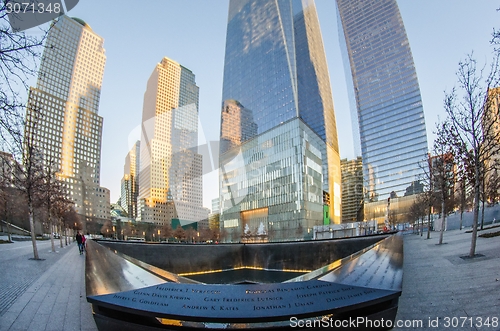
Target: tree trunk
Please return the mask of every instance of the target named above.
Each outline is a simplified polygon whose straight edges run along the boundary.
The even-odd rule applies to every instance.
[[[29,216],[30,230],[32,242],[34,258],[35,260],[39,260],[39,256],[37,248],[35,230],[34,218],[33,213],[33,207],[30,202],[28,206],[29,213]]]
[[[49,221],[50,227],[49,227],[51,231],[50,235],[51,241],[51,249],[54,254],[55,252],[55,248],[54,233],[55,231],[53,222],[51,217],[49,217]]]
[[[63,248],[63,231],[62,226],[60,220],[59,223],[58,230],[60,242],[60,248]]]
[[[466,190],[465,186],[465,182],[466,181],[462,180],[461,186],[460,197],[461,195],[460,208],[460,224],[459,229],[462,230],[463,224],[463,216],[465,201],[465,190]]]
[[[445,223],[446,216],[445,207],[445,201],[446,200],[442,199],[442,208],[441,212],[442,216],[441,221],[441,225],[439,241],[439,245],[441,245],[443,242],[443,238]]]
[[[427,239],[430,239],[430,233],[431,217],[431,212],[432,206],[429,206],[428,220],[427,233]]]
[[[460,213],[460,224],[459,229],[462,230],[463,218],[463,210],[461,210]]]
[[[473,217],[473,227],[471,245],[469,256],[474,257],[475,256],[475,252],[477,239],[478,223],[479,209],[480,187],[480,182],[481,181],[477,180],[476,181],[474,189],[474,205],[473,210],[474,208]]]
[[[483,230],[484,226],[484,206],[485,202],[484,200],[486,199],[483,199],[481,205],[482,203],[482,209],[481,207],[482,212],[481,219],[481,230]]]
[[[485,172],[482,177],[482,203],[481,201],[482,207],[481,224],[481,230],[483,230],[484,224],[484,205],[486,198],[485,186],[486,178],[485,180],[486,174]],[[484,172],[484,167],[483,170]]]

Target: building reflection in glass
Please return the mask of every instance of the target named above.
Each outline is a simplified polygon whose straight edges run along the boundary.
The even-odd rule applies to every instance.
[[[221,230],[227,241],[239,241],[245,228],[250,233],[266,231],[269,241],[302,239],[311,237],[312,226],[332,222],[339,223],[341,215],[340,164],[335,120],[330,82],[314,1],[285,1],[245,0],[241,1],[230,1],[226,45],[221,123],[220,175]]]

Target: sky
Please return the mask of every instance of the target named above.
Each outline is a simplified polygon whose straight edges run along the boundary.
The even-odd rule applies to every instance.
[[[228,0],[174,0],[120,1],[80,0],[77,6],[69,12],[68,16],[82,18],[103,39],[107,57],[98,114],[104,118],[101,157],[101,185],[110,189],[111,203],[116,202],[119,197],[125,157],[139,136],[139,128],[142,117],[143,98],[147,81],[157,64],[165,56],[176,61],[193,72],[200,90],[199,101],[199,114],[201,128],[206,141],[218,140],[220,132],[220,114]],[[444,97],[457,83],[456,73],[459,61],[472,53],[482,66],[492,59],[492,48],[489,44],[493,28],[500,29],[500,0],[398,0],[413,56],[421,91],[427,129],[428,141],[430,146],[434,138],[433,132],[437,121],[445,118],[443,103]],[[336,9],[334,0],[315,0],[331,79],[341,158],[355,158],[353,142],[350,110],[344,70],[340,49]],[[218,197],[218,175],[216,170],[205,175],[203,205],[211,209],[211,200]]]

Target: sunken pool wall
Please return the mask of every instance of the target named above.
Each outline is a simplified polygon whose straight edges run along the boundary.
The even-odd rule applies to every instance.
[[[101,240],[97,241],[102,245],[116,251],[168,271],[179,274],[220,270],[248,267],[267,269],[286,270],[314,270],[366,248],[387,237],[387,235],[375,235],[371,236],[353,238],[311,241],[272,243],[246,244],[215,244],[211,245],[201,244],[144,243]]]

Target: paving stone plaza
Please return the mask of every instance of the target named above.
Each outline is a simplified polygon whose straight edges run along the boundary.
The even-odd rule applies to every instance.
[[[396,320],[401,326],[392,330],[499,330],[500,306],[500,236],[489,238],[478,238],[476,253],[484,256],[473,259],[464,259],[460,257],[469,253],[471,234],[465,230],[445,231],[443,245],[437,246],[439,233],[433,232],[429,241],[416,234],[404,234],[404,266],[403,291]],[[32,254],[31,241],[18,241],[12,244],[0,244],[0,261],[2,268],[0,275],[0,330],[97,330],[85,293],[84,256],[79,254],[75,243],[63,248],[57,248],[57,253],[50,253],[50,241],[37,242],[41,261],[30,260]],[[500,227],[481,231],[479,234],[500,231]]]

